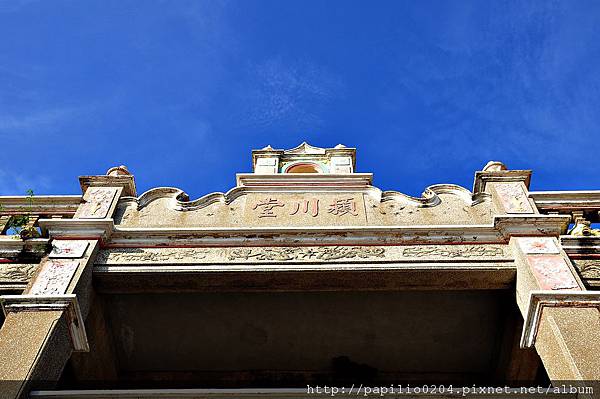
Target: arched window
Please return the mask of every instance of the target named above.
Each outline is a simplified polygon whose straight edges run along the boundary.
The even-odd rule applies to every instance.
[[[322,171],[320,167],[316,164],[312,163],[299,163],[294,165],[293,165],[286,169],[285,173],[321,173]]]

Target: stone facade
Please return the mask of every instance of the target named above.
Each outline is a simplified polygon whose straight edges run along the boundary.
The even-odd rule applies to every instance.
[[[600,380],[600,297],[595,290],[600,284],[600,239],[589,224],[599,221],[600,192],[529,192],[530,170],[509,170],[501,162],[491,162],[475,174],[473,190],[450,184],[430,185],[419,198],[373,187],[371,173],[355,173],[355,149],[341,145],[327,149],[303,144],[287,151],[267,147],[252,152],[254,173],[237,174],[237,185],[226,193],[213,193],[194,200],[177,188],[154,188],[138,195],[132,174],[123,166],[110,169],[105,176],[81,176],[82,196],[36,197],[30,205],[21,197],[0,197],[4,224],[14,215],[33,214],[43,236],[28,240],[0,235],[0,298],[6,318],[0,332],[0,383],[0,398],[25,398],[33,390],[36,397],[157,397],[159,391],[89,391],[97,386],[155,388],[157,380],[178,385],[224,389],[217,394],[239,398],[240,392],[226,389],[265,386],[265,390],[244,391],[248,397],[278,396],[277,388],[295,388],[324,381],[334,384],[372,383],[390,385],[417,381],[429,384],[508,385],[515,387],[568,379],[579,384]],[[89,385],[86,392],[55,392],[54,387],[60,379],[62,387]],[[216,391],[198,390],[195,397],[210,397]],[[304,397],[301,391],[290,389],[288,397]],[[186,394],[174,389],[169,398]],[[572,221],[580,227],[569,231]]]

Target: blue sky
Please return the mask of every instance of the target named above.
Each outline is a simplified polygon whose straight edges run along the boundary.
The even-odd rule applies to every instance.
[[[428,184],[455,183],[471,188],[473,176],[489,159],[504,161],[511,169],[533,169],[532,190],[600,189],[597,155],[600,151],[600,2],[594,1],[311,1],[307,0],[167,1],[70,1],[0,0],[0,134],[5,159],[0,168],[0,195],[23,194],[30,188],[38,194],[79,194],[77,175],[102,174],[113,165],[126,164],[135,175],[139,193],[155,186],[175,186],[187,191],[192,198],[233,187],[235,172],[251,171],[250,149],[263,147],[290,148],[305,140],[316,146],[347,145],[357,147],[358,171],[375,173],[375,185],[418,196]]]

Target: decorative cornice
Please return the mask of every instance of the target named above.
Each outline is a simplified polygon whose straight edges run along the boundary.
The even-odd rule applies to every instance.
[[[570,216],[558,215],[547,215],[533,214],[531,215],[503,215],[494,217],[494,227],[500,231],[505,238],[512,236],[558,236],[567,230],[570,220]]]
[[[18,236],[0,236],[0,258],[15,258],[21,255],[29,255],[35,257],[42,257],[49,249],[49,239],[43,238],[36,238],[25,240],[20,239]]]
[[[511,235],[536,236],[558,236],[568,222],[569,217],[559,216],[537,215],[515,216],[496,216],[492,225],[437,225],[405,226],[343,226],[311,227],[263,227],[241,228],[139,228],[115,227],[110,243],[119,246],[156,246],[175,245],[192,246],[213,245],[217,246],[230,245],[280,245],[292,242],[303,245],[378,245],[442,243],[506,243]]]
[[[0,204],[2,207],[2,214],[10,215],[11,214],[22,214],[25,212],[33,214],[60,215],[73,216],[82,200],[82,195],[76,195],[40,196],[36,195],[32,197],[24,196],[0,196]]]
[[[305,188],[313,190],[320,187],[335,188],[342,188],[347,187],[360,188],[371,187],[373,174],[369,173],[335,174],[260,174],[238,173],[236,179],[238,187],[249,187],[278,188],[291,190],[299,188]]]
[[[94,238],[105,241],[109,239],[114,230],[114,221],[111,217],[106,219],[41,219],[37,222],[41,228],[47,230],[50,237],[55,238],[85,239]]]
[[[79,179],[81,188],[83,193],[91,186],[100,187],[123,187],[123,196],[137,196],[134,175],[95,175],[93,176],[80,176]]]
[[[600,254],[600,237],[596,236],[581,236],[562,235],[560,238],[561,246],[567,254],[572,255],[577,255],[579,254],[584,255],[595,255]]]
[[[600,210],[600,189],[593,191],[535,191],[529,192],[529,197],[533,199],[536,205],[540,211],[553,212],[551,211],[569,213],[575,211],[596,211]]]
[[[523,182],[527,188],[529,187],[532,170],[492,170],[490,171],[477,171],[475,175],[473,191],[475,193],[484,192],[488,182]]]

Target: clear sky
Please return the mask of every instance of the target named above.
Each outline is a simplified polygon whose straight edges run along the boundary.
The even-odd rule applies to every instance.
[[[340,143],[357,148],[357,171],[374,173],[375,185],[418,196],[429,184],[454,183],[472,188],[473,173],[491,159],[504,161],[511,169],[533,169],[532,190],[600,189],[600,1],[356,1],[260,0],[215,1],[0,0],[0,136],[4,158],[0,168],[0,195],[23,194],[30,188],[38,194],[79,194],[77,175],[104,173],[111,166],[125,164],[135,174],[139,193],[157,185],[179,187],[195,198],[209,192],[227,190],[235,184],[234,173],[251,171],[250,149],[270,146],[290,149],[305,140],[316,146],[333,146]]]

